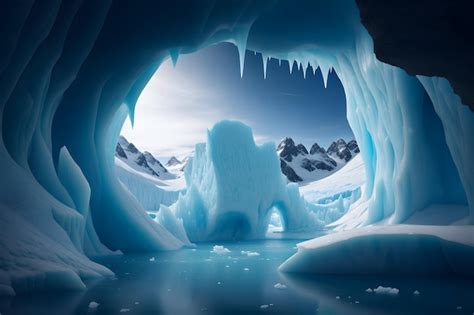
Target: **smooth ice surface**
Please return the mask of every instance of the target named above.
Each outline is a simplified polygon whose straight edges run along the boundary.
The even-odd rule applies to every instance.
[[[285,231],[297,231],[320,228],[322,225],[315,213],[309,211],[306,203],[300,195],[297,184],[287,184],[280,170],[279,162],[274,143],[266,143],[259,146],[255,144],[251,128],[237,121],[221,121],[212,127],[208,132],[207,144],[196,144],[195,155],[185,170],[187,190],[172,207],[177,217],[182,219],[190,241],[221,240],[233,240],[263,238],[268,228],[273,206],[280,211]]]
[[[472,265],[474,261],[474,227],[469,225],[459,226],[386,225],[368,227],[335,233],[297,244],[298,252],[280,266],[280,270],[286,272],[321,274],[389,275],[473,275]]]

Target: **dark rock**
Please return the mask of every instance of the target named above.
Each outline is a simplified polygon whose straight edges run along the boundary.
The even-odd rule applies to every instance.
[[[322,154],[326,153],[325,149],[324,148],[319,146],[318,143],[314,143],[311,148],[310,150],[310,154],[312,154],[312,155],[317,153]]]
[[[299,144],[295,147],[297,148],[297,152],[300,154],[307,155],[308,153],[307,149],[306,148],[303,144]]]
[[[306,158],[302,160],[301,168],[302,167],[311,172],[317,169],[322,170],[332,171],[337,164],[334,160],[330,159],[331,161],[335,163],[335,165],[331,166],[325,162],[318,160],[311,160]]]
[[[356,141],[357,140],[352,140],[347,143],[347,148],[351,151],[355,153],[359,153],[360,151],[360,150]]]
[[[149,165],[157,166],[165,173],[169,172],[168,171],[152,154],[146,151],[142,154],[145,156],[146,160],[147,161]]]
[[[280,153],[279,154],[281,158],[288,162],[292,161],[294,157],[298,155],[298,150],[292,138],[287,137],[282,140],[278,146],[277,149]]]
[[[128,158],[125,152],[122,147],[119,143],[117,143],[115,152],[116,156],[126,159]]]
[[[472,0],[459,0],[455,1],[437,0],[383,0],[356,0],[360,13],[362,23],[366,28],[373,39],[375,56],[381,61],[401,68],[411,75],[419,75],[444,77],[449,80],[454,90],[462,98],[462,103],[467,105],[474,111],[474,75],[474,64],[473,60],[474,50],[474,33],[473,4]]]
[[[302,178],[298,176],[294,170],[282,159],[280,159],[280,164],[282,172],[287,178],[289,181],[294,182],[299,182],[303,181]]]
[[[159,177],[159,176],[149,165],[147,161],[146,157],[143,153],[139,155],[135,161],[137,164],[138,165],[149,171],[150,173],[151,174]]]
[[[130,152],[135,154],[139,152],[139,151],[135,146],[133,143],[129,143],[127,147],[127,150]]]
[[[174,156],[173,156],[167,161],[166,166],[173,166],[178,165],[183,163]]]

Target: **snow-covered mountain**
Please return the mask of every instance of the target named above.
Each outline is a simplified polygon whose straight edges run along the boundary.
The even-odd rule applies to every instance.
[[[124,137],[120,136],[117,143],[116,147],[115,156],[122,161],[132,168],[136,170],[150,175],[155,176],[161,179],[172,179],[176,177],[175,175],[169,172],[167,168],[162,165],[152,154],[146,151],[142,152],[136,148],[134,144],[130,142]]]
[[[309,152],[303,144],[296,144],[292,138],[288,137],[281,141],[277,148],[277,152],[280,158],[281,169],[284,175],[292,182],[301,182],[306,183],[321,179],[333,173],[339,169],[352,159],[356,154],[360,152],[356,141],[352,140],[347,143],[343,139],[339,139],[331,144],[327,150],[315,143],[311,146]]]
[[[171,205],[178,199],[180,192],[185,191],[186,185],[182,172],[176,172],[172,169],[168,169],[161,164],[152,154],[146,151],[142,152],[138,149],[124,137],[120,136],[116,146],[115,159],[116,173],[119,180],[135,197],[147,211],[158,211],[161,205]]]
[[[174,156],[173,156],[167,161],[166,166],[170,172],[177,174],[179,177],[182,172],[183,172],[189,161],[194,155],[194,151],[191,152],[191,153],[186,156],[181,160]]]

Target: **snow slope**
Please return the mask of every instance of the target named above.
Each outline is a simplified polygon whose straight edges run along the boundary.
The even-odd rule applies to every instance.
[[[142,173],[148,174],[165,180],[177,178],[175,177],[177,176],[171,173],[150,153],[146,151],[142,152],[132,143],[129,142],[124,136],[120,136],[117,143],[115,153],[115,157],[119,159],[125,163],[130,167]]]
[[[158,211],[161,205],[165,205],[168,206],[176,202],[180,193],[186,190],[186,185],[184,177],[177,177],[173,179],[163,180],[132,167],[121,159],[115,158],[116,173],[120,181],[134,196],[147,211]]]
[[[309,152],[303,144],[296,145],[292,138],[287,137],[280,142],[277,148],[277,152],[280,157],[281,167],[282,171],[290,182],[297,182],[302,185],[319,180],[332,174],[341,168],[360,152],[356,140],[351,140],[348,144],[342,139],[335,140],[326,150],[315,142],[312,146]]]
[[[341,193],[353,191],[363,186],[366,180],[365,168],[361,155],[357,155],[345,165],[341,169],[327,177],[316,181],[300,185],[300,191],[306,200],[312,203],[316,203],[321,199],[336,196]]]

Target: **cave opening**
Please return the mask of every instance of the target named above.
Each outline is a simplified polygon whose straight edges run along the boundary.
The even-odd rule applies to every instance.
[[[318,215],[319,224],[304,229],[315,230],[340,218],[360,195],[350,197],[365,181],[362,159],[356,157],[360,151],[346,117],[346,102],[344,88],[335,71],[330,68],[324,74],[322,69],[306,63],[264,57],[261,53],[246,50],[246,66],[240,76],[238,49],[232,43],[221,43],[175,59],[171,57],[160,66],[140,95],[133,114],[134,126],[126,119],[115,148],[115,162],[118,179],[135,197],[154,220],[160,223],[160,218],[157,214],[162,206],[170,207],[175,214],[179,196],[190,188],[189,175],[186,183],[186,169],[196,153],[195,144],[206,142],[210,128],[220,120],[243,121],[251,127],[257,144],[271,141],[275,143],[275,154],[278,158],[282,175],[286,183],[295,183],[302,189],[301,198],[312,205],[307,205],[308,211]],[[359,166],[359,173],[353,175],[360,180],[350,191],[338,191],[345,182],[333,181],[327,191],[334,191],[318,198],[335,198],[341,193],[346,193],[345,201],[337,206],[337,211],[329,205],[320,206],[321,201],[305,197],[315,193],[312,184],[337,172],[354,159]],[[259,176],[257,169],[249,176]],[[282,206],[292,208],[286,201]],[[232,141],[232,135],[227,135],[228,141]],[[201,214],[195,221],[204,219]],[[216,233],[211,233],[212,239],[216,238]],[[252,198],[251,194],[242,198]],[[227,177],[224,171],[220,176]],[[191,232],[193,238],[198,236]]]
[[[272,233],[284,232],[284,222],[281,214],[278,210],[277,208],[273,207],[270,212],[270,218],[267,230],[267,234]]]

